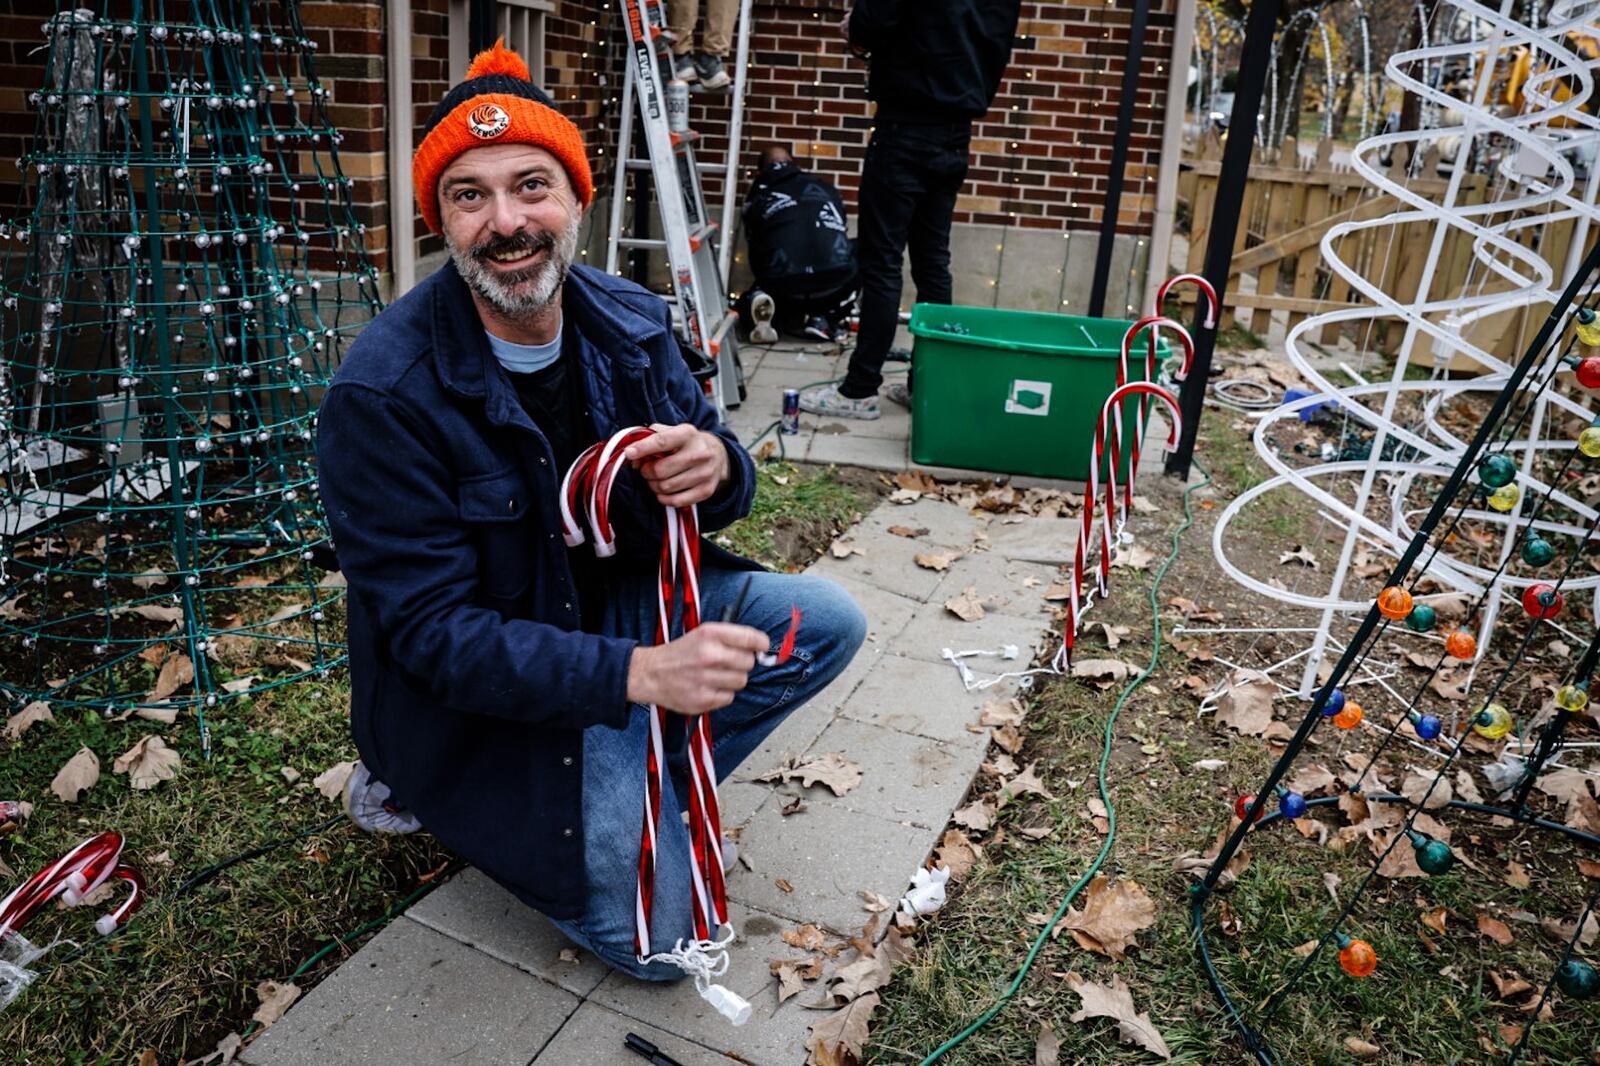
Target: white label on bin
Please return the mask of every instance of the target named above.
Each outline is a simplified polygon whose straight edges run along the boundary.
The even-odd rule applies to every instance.
[[[1012,381],[1009,394],[1004,407],[1006,413],[1041,416],[1047,416],[1049,411],[1052,383],[1019,379]]]

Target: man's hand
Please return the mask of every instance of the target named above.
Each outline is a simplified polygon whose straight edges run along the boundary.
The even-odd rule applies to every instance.
[[[688,424],[669,426],[653,424],[654,435],[632,445],[624,451],[624,458],[639,470],[659,502],[666,507],[681,507],[702,502],[712,497],[730,476],[730,459],[722,439]]]
[[[705,623],[684,636],[663,645],[635,647],[628,667],[627,696],[629,702],[661,705],[684,715],[697,716],[728,706],[747,683],[750,670],[754,667],[756,654],[767,651],[770,643],[766,634],[757,628],[727,623]]]

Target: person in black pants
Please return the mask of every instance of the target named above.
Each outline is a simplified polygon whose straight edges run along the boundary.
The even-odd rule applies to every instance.
[[[853,240],[849,237],[844,202],[833,184],[799,169],[787,148],[774,144],[763,151],[761,167],[746,197],[742,218],[755,286],[740,297],[737,307],[756,343],[770,343],[777,339],[774,330],[827,342],[843,337],[856,300],[857,272]],[[773,302],[762,315],[755,312],[764,292]]]
[[[956,198],[966,176],[972,122],[989,110],[1008,62],[1019,16],[1020,0],[858,0],[842,25],[852,45],[870,54],[868,94],[877,103],[876,124],[867,151],[860,188],[857,260],[860,273],[860,334],[844,381],[801,391],[801,409],[818,415],[870,419],[879,417],[878,393],[883,381],[881,370],[895,336],[902,285],[902,258],[909,245],[918,302],[949,303],[952,298],[949,239]],[[909,406],[909,390],[897,383],[884,391],[892,399]]]

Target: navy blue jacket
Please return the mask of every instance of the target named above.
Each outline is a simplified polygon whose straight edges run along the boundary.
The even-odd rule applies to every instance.
[[[319,412],[319,485],[347,586],[353,737],[364,763],[443,843],[554,918],[577,918],[585,900],[581,803],[581,730],[627,722],[626,676],[635,641],[580,632],[579,603],[560,527],[556,460],[488,346],[482,322],[457,271],[449,263],[377,316],[357,337],[326,395]],[[721,436],[730,452],[732,481],[700,510],[701,529],[712,532],[749,513],[755,485],[753,462],[709,404],[678,351],[665,301],[634,284],[589,268],[573,267],[563,288],[563,318],[598,440],[630,425],[690,423]],[[653,568],[659,554],[663,512],[641,479],[628,470],[613,493],[619,555],[606,566]],[[706,543],[702,563],[753,569],[753,565]]]

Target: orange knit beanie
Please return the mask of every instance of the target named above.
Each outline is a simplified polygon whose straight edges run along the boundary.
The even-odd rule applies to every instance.
[[[556,156],[566,170],[582,206],[587,207],[593,198],[593,183],[582,136],[575,124],[557,110],[552,100],[532,82],[526,62],[498,39],[493,46],[475,57],[463,82],[450,90],[431,115],[412,163],[415,197],[424,220],[434,232],[442,232],[436,186],[443,171],[463,152],[491,144],[522,143],[542,147]]]

